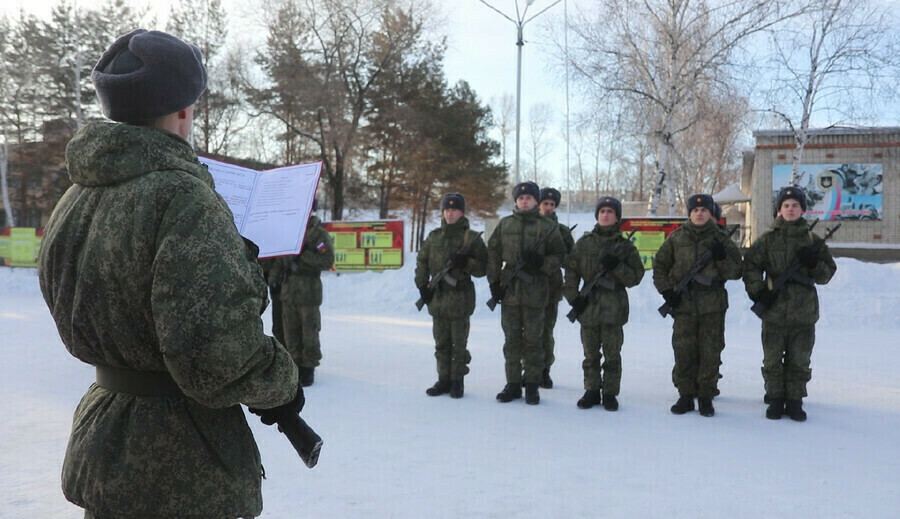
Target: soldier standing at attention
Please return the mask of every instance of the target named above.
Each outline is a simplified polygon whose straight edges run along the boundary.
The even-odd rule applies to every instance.
[[[566,248],[556,223],[541,217],[538,209],[539,187],[533,182],[522,182],[515,186],[512,193],[516,205],[512,215],[501,218],[489,239],[487,272],[492,298],[501,302],[501,323],[505,337],[504,348],[506,385],[496,398],[503,404],[522,397],[523,367],[524,360],[524,380],[527,404],[536,405],[540,402],[538,387],[544,367],[544,354],[541,344],[544,327],[544,313],[549,301],[549,282],[551,274],[561,267]],[[526,273],[507,279],[516,271]]]
[[[542,343],[544,354],[544,368],[539,386],[548,389],[553,387],[553,382],[550,376],[550,369],[555,360],[554,353],[555,343],[553,333],[558,315],[558,307],[562,297],[563,275],[560,268],[550,275],[550,291],[549,302],[545,309],[544,331],[542,337]],[[551,220],[558,225],[567,253],[571,253],[574,247],[574,241],[570,229],[565,225],[558,223],[558,218],[556,214],[561,198],[560,192],[553,188],[544,188],[540,190],[539,205],[539,210],[542,216]],[[565,265],[565,257],[562,264]]]
[[[320,305],[323,299],[321,272],[329,270],[334,262],[334,249],[331,237],[321,224],[321,220],[314,213],[319,203],[315,198],[308,220],[301,253],[297,255],[280,258],[270,273],[270,282],[281,280],[280,297],[283,305],[282,318],[285,341],[285,346],[299,368],[300,383],[304,387],[314,384],[314,370],[319,366],[322,356],[319,334],[321,327]]]
[[[283,346],[285,342],[283,324],[283,314],[280,294],[281,286],[281,280],[273,278],[272,271],[275,265],[282,260],[277,257],[259,259],[258,262],[262,268],[264,277],[269,289],[271,304],[272,334]]]
[[[617,411],[622,369],[621,351],[624,340],[623,329],[629,318],[629,302],[626,289],[638,285],[642,279],[645,271],[639,252],[632,242],[623,237],[620,229],[621,202],[613,197],[602,197],[596,205],[595,212],[597,223],[593,230],[580,238],[568,260],[565,278],[565,296],[577,313],[581,326],[581,337],[584,353],[583,369],[585,394],[577,403],[578,408],[587,409],[602,403],[607,411]],[[605,271],[607,288],[597,283],[587,295],[579,295],[579,282],[588,283],[601,269]]]
[[[836,272],[836,265],[825,243],[809,229],[806,221],[802,216],[807,208],[807,200],[802,189],[791,186],[782,189],[777,196],[774,209],[776,219],[771,229],[755,240],[745,256],[743,278],[747,293],[754,302],[760,301],[768,307],[762,317],[763,375],[768,406],[765,417],[778,420],[785,413],[794,421],[805,421],[808,415],[802,408],[802,399],[807,396],[806,386],[811,378],[810,362],[815,339],[815,324],[820,316],[816,284],[826,285]],[[786,283],[780,293],[772,293],[770,282],[781,275],[796,259],[801,263],[800,275]]]
[[[707,417],[715,415],[711,399],[718,393],[717,384],[720,377],[721,353],[724,347],[724,319],[721,314],[728,308],[727,292],[724,286],[726,280],[739,278],[741,274],[741,255],[737,247],[711,218],[716,206],[708,193],[689,196],[685,203],[690,219],[666,238],[654,258],[653,275],[654,286],[671,307],[674,321],[672,339],[675,361],[672,374],[673,382],[679,393],[679,400],[670,408],[673,414],[682,414],[694,410],[694,398],[698,398],[700,415]],[[709,250],[713,258],[698,274],[682,293],[675,290],[676,285],[692,268],[700,257]]]
[[[67,170],[73,184],[59,201],[47,225],[39,258],[40,287],[63,342],[73,356],[96,367],[97,379],[78,404],[62,470],[62,489],[68,500],[85,509],[85,518],[141,517],[245,518],[258,516],[262,511],[260,454],[239,403],[247,404],[267,424],[301,411],[304,401],[294,364],[281,344],[264,334],[260,316],[267,302],[265,281],[256,260],[258,248],[238,235],[230,209],[214,190],[213,179],[188,142],[196,100],[205,89],[207,76],[199,49],[163,32],[138,29],[120,37],[102,54],[91,75],[104,115],[117,123],[91,121],[77,132],[66,148]]]
[[[452,398],[462,398],[464,393],[464,377],[469,371],[471,356],[467,348],[470,319],[475,307],[475,288],[471,277],[484,277],[487,258],[487,250],[481,236],[469,229],[469,222],[465,215],[466,206],[464,196],[459,193],[448,193],[443,196],[440,203],[442,217],[440,228],[431,231],[418,253],[415,274],[415,282],[433,320],[433,331],[438,378],[437,382],[425,391],[428,396],[438,396],[449,392]],[[429,281],[449,264],[450,268],[438,285],[430,289]],[[451,276],[456,282],[455,287],[448,283],[446,276]]]

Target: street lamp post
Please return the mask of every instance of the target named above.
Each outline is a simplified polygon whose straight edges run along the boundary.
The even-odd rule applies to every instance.
[[[516,0],[516,19],[512,18],[488,3],[486,0],[479,0],[480,2],[515,24],[517,28],[517,68],[516,91],[516,147],[514,172],[515,184],[520,183],[520,155],[521,115],[521,85],[522,49],[524,45],[523,32],[524,25],[562,1],[563,0],[557,0],[547,7],[530,17],[526,18],[527,12],[529,7],[534,4],[535,0],[526,0],[524,10],[520,11],[518,0]]]

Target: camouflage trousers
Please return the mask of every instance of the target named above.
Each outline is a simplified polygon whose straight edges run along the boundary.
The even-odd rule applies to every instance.
[[[468,365],[472,358],[467,348],[467,343],[470,327],[469,317],[452,319],[433,318],[433,334],[435,342],[435,354],[438,377],[442,380],[462,380],[465,375],[469,373]]]
[[[584,376],[584,390],[602,390],[603,395],[619,395],[622,370],[621,350],[624,341],[623,326],[605,324],[598,326],[581,326],[581,340],[583,345],[584,357],[582,365]]]
[[[672,340],[675,363],[672,373],[672,380],[680,395],[685,396],[715,397],[718,393],[717,384],[720,377],[721,354],[724,348],[724,320],[720,312],[698,315],[679,313],[674,316]]]
[[[807,396],[806,386],[811,379],[811,356],[815,340],[815,324],[777,325],[762,321],[763,362],[762,371],[766,394],[770,397],[793,399],[800,399]]]
[[[529,384],[539,384],[544,366],[544,352],[542,346],[542,337],[544,329],[544,323],[545,309],[522,306],[501,305],[501,324],[505,337],[503,352],[505,360],[505,372],[507,384],[519,384],[523,382],[523,367],[524,369],[524,383]]]
[[[542,348],[544,355],[544,369],[549,370],[555,360],[554,352],[555,346],[555,340],[553,334],[558,316],[558,311],[559,301],[549,303],[545,308],[544,315],[544,322],[542,338]]]
[[[284,345],[298,367],[307,368],[313,368],[319,366],[322,356],[319,335],[321,324],[319,305],[294,305],[289,302],[283,302],[282,319],[284,331]]]
[[[280,297],[276,295],[271,298],[272,331],[272,335],[283,345],[285,344],[282,303]]]

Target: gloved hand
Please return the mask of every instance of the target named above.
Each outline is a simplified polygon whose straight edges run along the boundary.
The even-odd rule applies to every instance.
[[[492,298],[497,301],[501,301],[505,295],[506,290],[499,284],[501,283],[491,283],[489,287]]]
[[[774,301],[775,293],[768,288],[764,287],[756,293],[752,299],[766,307],[770,307],[773,301]]]
[[[611,271],[617,267],[620,262],[619,258],[612,254],[607,254],[601,257],[601,262],[604,267],[607,271]]]
[[[800,248],[797,252],[797,256],[803,266],[811,269],[816,267],[818,260],[818,251],[815,243]]]
[[[430,302],[433,296],[433,292],[429,289],[427,285],[423,285],[418,287],[419,292],[422,299],[426,304]]]
[[[725,247],[722,242],[718,240],[714,240],[711,245],[710,250],[712,252],[712,256],[714,260],[719,261],[726,259],[727,255]]]
[[[533,250],[528,249],[524,252],[522,257],[527,267],[533,270],[537,270],[541,268],[544,263],[544,256]]]
[[[281,288],[281,283],[279,282],[273,282],[273,283],[269,285],[269,289],[272,296],[276,296],[280,294]]]
[[[459,253],[454,253],[450,259],[451,265],[455,268],[461,269],[465,267],[468,262],[469,257],[467,255]]]
[[[662,292],[662,295],[666,303],[673,309],[677,308],[680,304],[682,300],[682,296],[678,293],[671,289],[669,289]]]
[[[579,314],[583,312],[586,308],[588,304],[588,299],[584,296],[580,295],[573,299],[570,303],[571,307]]]
[[[273,408],[268,409],[248,408],[251,413],[259,416],[262,423],[266,425],[273,425],[280,419],[300,414],[305,403],[305,399],[302,387],[301,387],[298,381],[297,391],[293,399],[289,402]]]

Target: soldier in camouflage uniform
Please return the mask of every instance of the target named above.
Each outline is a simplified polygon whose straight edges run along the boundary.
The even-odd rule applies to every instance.
[[[716,224],[712,219],[714,204],[711,195],[691,195],[685,202],[690,220],[668,235],[654,258],[653,279],[656,288],[671,307],[674,320],[672,340],[675,362],[672,374],[673,382],[681,396],[671,410],[675,415],[694,410],[694,397],[698,398],[700,414],[707,417],[715,415],[711,399],[718,393],[717,384],[720,377],[721,353],[724,347],[724,319],[722,315],[728,307],[727,291],[724,286],[726,280],[739,278],[741,274],[741,255],[737,247]],[[691,269],[699,257],[708,251],[712,251],[712,259],[682,293],[675,291],[676,285]],[[709,280],[709,285],[702,284],[699,279]]]
[[[96,64],[92,77],[105,116],[121,123],[91,122],[79,130],[68,145],[65,157],[72,185],[59,202],[46,227],[39,259],[40,288],[65,346],[73,356],[96,367],[97,377],[77,406],[62,471],[62,488],[67,499],[86,510],[85,517],[105,518],[174,517],[215,518],[255,517],[262,511],[260,454],[239,403],[257,407],[251,410],[272,419],[301,411],[303,400],[295,366],[284,347],[264,334],[260,316],[266,305],[266,289],[255,248],[238,235],[230,210],[213,188],[213,180],[188,143],[194,103],[207,85],[199,49],[165,33],[139,29],[117,39]]]
[[[818,298],[815,284],[828,284],[836,270],[836,265],[823,240],[808,229],[807,221],[801,216],[808,206],[804,191],[795,187],[788,187],[781,190],[775,201],[775,221],[771,229],[755,240],[745,256],[743,278],[748,295],[754,301],[761,301],[767,308],[762,318],[762,340],[764,356],[762,369],[768,406],[766,416],[770,419],[780,419],[785,412],[794,421],[804,421],[807,416],[802,407],[802,398],[807,396],[806,386],[811,377],[810,361],[815,339],[815,325],[819,316]],[[776,294],[771,289],[771,281],[778,277],[797,259],[801,263],[800,275],[786,283],[783,290]]]
[[[595,209],[597,224],[591,232],[584,235],[579,239],[567,263],[564,289],[567,300],[579,314],[584,355],[583,367],[585,393],[577,403],[578,408],[587,409],[602,403],[607,411],[617,411],[622,370],[621,349],[624,341],[623,328],[629,318],[629,302],[626,289],[638,285],[643,278],[645,270],[639,252],[632,242],[623,237],[620,229],[621,203],[615,197],[603,197],[598,202]],[[589,283],[602,267],[606,273],[605,278],[613,285],[611,289],[596,284],[589,294],[580,295],[579,282]]]
[[[280,297],[283,305],[282,320],[285,338],[285,346],[299,368],[301,385],[305,387],[314,384],[314,371],[320,364],[322,356],[319,334],[321,327],[320,305],[323,299],[323,291],[320,277],[322,272],[330,269],[334,262],[334,249],[331,237],[321,224],[321,219],[310,213],[300,255],[282,257],[273,267],[271,276],[277,283],[280,279]],[[313,212],[317,207],[317,198],[313,205]]]
[[[542,337],[542,345],[544,353],[544,368],[539,386],[548,389],[553,387],[553,382],[550,376],[550,370],[555,360],[554,352],[555,344],[553,333],[558,316],[558,309],[559,303],[562,299],[563,275],[561,269],[552,273],[550,280],[550,291],[549,302],[545,309],[544,331]],[[544,188],[540,190],[539,205],[539,210],[542,216],[551,220],[558,225],[567,253],[571,253],[575,244],[569,227],[559,223],[556,211],[561,199],[561,195],[559,191],[553,188]],[[563,265],[565,265],[566,258],[563,258]]]
[[[440,228],[431,231],[419,251],[416,263],[415,282],[433,320],[433,331],[438,379],[434,385],[425,391],[430,396],[438,396],[449,392],[452,398],[461,398],[464,393],[464,377],[469,371],[468,365],[472,358],[467,348],[470,319],[475,307],[475,288],[471,277],[484,277],[487,258],[486,247],[481,237],[469,229],[469,221],[464,215],[466,207],[463,195],[456,193],[444,194],[441,200],[442,219]],[[432,290],[427,286],[432,278],[448,266],[452,267],[445,274],[456,280],[456,286],[451,286],[444,277]]]
[[[539,188],[534,182],[523,182],[514,186],[513,195],[516,205],[512,215],[502,218],[489,238],[487,272],[492,298],[501,302],[501,322],[505,337],[503,352],[505,360],[506,386],[497,396],[499,402],[509,402],[522,396],[523,366],[524,359],[524,382],[526,390],[526,404],[537,405],[540,400],[538,389],[544,367],[544,354],[541,344],[544,327],[545,309],[549,302],[550,275],[560,269],[566,250],[557,224],[540,216],[538,208]],[[503,282],[521,260],[524,272],[531,278],[530,282],[518,275],[504,286]]]
[[[276,280],[272,273],[272,271],[276,264],[282,260],[279,258],[265,258],[258,260],[263,272],[264,278],[269,288],[272,325],[272,334],[282,345],[286,344],[284,336],[282,303],[280,295],[281,285],[281,280]]]

